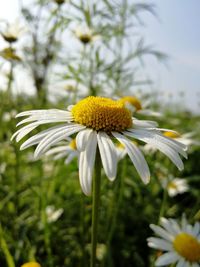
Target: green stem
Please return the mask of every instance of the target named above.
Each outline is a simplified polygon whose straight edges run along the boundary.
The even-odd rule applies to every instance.
[[[0,246],[5,256],[8,267],[15,267],[14,259],[13,258],[9,250],[6,240],[4,238],[3,234],[3,230],[1,226],[1,223],[0,225]]]
[[[11,90],[13,79],[13,62],[11,61],[10,69],[8,77],[7,92],[7,96],[9,102],[11,100],[12,90]]]
[[[80,59],[79,70],[79,74],[82,73],[84,60],[85,59],[86,51],[86,46],[84,45],[82,53]],[[76,78],[76,82],[75,86],[74,90],[75,88],[74,95],[72,101],[74,103],[76,103],[78,95],[78,88],[80,81],[77,73]]]
[[[106,244],[107,250],[107,255],[105,255],[102,265],[103,266],[105,266],[107,258],[108,258],[110,249],[110,246],[117,223],[117,218],[121,204],[123,199],[124,185],[124,180],[126,173],[127,168],[127,164],[126,157],[121,163],[118,173],[117,178],[116,178],[118,181],[118,185],[115,192],[111,202],[111,207],[110,212],[111,216],[109,226],[110,224],[110,228],[108,228],[107,233],[107,240]]]
[[[163,196],[161,206],[159,215],[158,220],[158,224],[160,222],[160,218],[164,216],[162,215],[164,215],[167,202],[167,190],[165,187],[163,194]]]
[[[85,216],[84,207],[85,209],[84,196],[85,195],[81,195],[80,206],[80,213],[81,229],[80,228],[81,240],[82,254],[81,263],[81,267],[82,267],[86,266],[85,257],[85,219],[84,221]]]
[[[97,150],[96,158],[95,163],[95,173],[93,183],[92,202],[92,223],[91,242],[91,262],[90,267],[95,267],[96,259],[96,253],[97,241],[98,221],[99,205],[100,199],[100,195],[101,175],[101,164],[99,151]]]

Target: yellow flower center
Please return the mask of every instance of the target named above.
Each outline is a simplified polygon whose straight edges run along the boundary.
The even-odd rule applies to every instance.
[[[121,143],[117,143],[116,147],[117,145],[117,148],[121,149],[125,149],[125,146]]]
[[[80,34],[79,38],[82,43],[86,44],[92,41],[92,36],[90,34],[84,33],[82,34]]]
[[[4,59],[9,60],[15,60],[19,61],[21,60],[19,56],[17,56],[14,49],[9,47],[10,48],[5,48],[1,51],[0,52],[0,57],[1,55]]]
[[[39,263],[35,262],[28,262],[20,266],[23,267],[41,267],[41,265]]]
[[[177,189],[177,185],[172,181],[168,183],[167,188],[170,189]]]
[[[188,261],[191,262],[198,262],[200,259],[200,243],[196,238],[189,234],[185,233],[181,233],[177,235],[173,243],[174,248],[179,255],[180,255]]]
[[[58,5],[62,5],[65,1],[66,0],[54,0]]]
[[[69,145],[72,149],[77,150],[76,141],[74,138],[69,144]]]
[[[121,99],[117,100],[125,105],[133,105],[131,106],[135,107],[136,110],[141,110],[142,108],[141,102],[136,97],[128,96],[124,96],[126,97],[122,97]]]
[[[15,36],[14,36],[7,34],[2,34],[2,36],[4,39],[6,41],[10,43],[12,43],[16,42],[18,38]]]
[[[171,138],[176,138],[180,137],[180,134],[178,132],[174,132],[166,131],[162,134],[165,136]]]
[[[123,103],[109,99],[109,98],[90,96],[80,101],[72,108],[72,112],[75,122],[81,124],[98,131],[103,131],[107,132],[116,131],[122,131],[132,126],[132,119],[130,111],[124,107]]]

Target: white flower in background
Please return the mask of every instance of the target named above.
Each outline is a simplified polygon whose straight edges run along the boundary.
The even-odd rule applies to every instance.
[[[76,145],[76,141],[75,139],[71,139],[70,142],[62,144],[59,145],[47,151],[45,155],[50,156],[50,155],[54,155],[53,159],[54,158],[56,160],[62,158],[66,158],[64,162],[66,163],[64,164],[69,164],[74,158],[78,158],[79,154],[79,151],[78,153]]]
[[[179,225],[176,220],[163,218],[161,220],[161,227],[153,224],[150,225],[151,229],[160,237],[151,237],[147,239],[149,247],[163,251],[165,251],[165,253],[158,257],[155,263],[155,266],[168,266],[172,264],[177,264],[173,266],[180,267],[200,267],[200,223],[196,222],[193,226],[188,223],[184,216],[182,218],[181,224]]]
[[[17,113],[16,110],[12,110],[9,112],[4,112],[2,116],[2,121],[7,122],[14,118],[15,117]]]
[[[143,115],[159,117],[163,115],[162,114],[158,112],[153,111],[147,108],[149,103],[143,104],[141,102],[137,97],[133,96],[123,96],[125,97],[121,97],[118,101],[123,102],[126,107],[127,108],[133,113],[137,113]]]
[[[8,48],[4,48],[3,50],[0,50],[0,57],[4,58],[6,60],[10,61],[17,62],[21,61],[21,59],[16,52],[16,50],[15,49],[11,47],[6,47]]]
[[[189,186],[186,179],[180,178],[176,178],[171,176],[167,179],[162,179],[162,185],[164,189],[166,189],[170,197],[173,197],[177,195],[177,194],[181,194],[187,192],[189,190]]]
[[[81,26],[80,26],[76,28],[74,32],[76,37],[85,45],[92,42],[97,40],[100,39],[100,35],[96,34],[92,29],[86,26],[85,27]]]
[[[70,100],[73,100],[75,95],[76,97],[76,99],[81,99],[88,95],[88,92],[89,90],[83,83],[73,79],[68,79],[67,81],[55,83],[50,86],[50,90],[52,94],[52,101],[59,97],[66,97]]]
[[[177,141],[183,144],[188,147],[188,146],[195,145],[200,145],[200,142],[197,141],[192,138],[192,136],[196,133],[192,132],[183,134],[181,134],[175,131],[165,131],[164,130],[163,135],[169,138]],[[148,144],[144,146],[144,151],[148,153],[154,153],[156,151],[154,147],[149,144]]]
[[[124,158],[125,157],[127,153],[125,147],[122,143],[117,143],[116,146],[116,151],[118,160],[120,160]]]
[[[13,43],[17,41],[26,30],[25,27],[21,26],[18,19],[17,21],[16,19],[16,21],[10,24],[7,24],[5,29],[2,32],[1,30],[1,34],[5,41],[10,42],[8,43]]]
[[[149,182],[150,178],[150,172],[146,161],[138,146],[133,143],[133,139],[139,140],[152,145],[166,155],[176,165],[179,170],[183,170],[183,163],[179,155],[180,154],[186,158],[187,157],[185,145],[167,137],[163,136],[156,122],[150,121],[138,120],[132,117],[131,112],[125,107],[123,103],[108,98],[91,96],[79,101],[75,106],[69,106],[67,111],[54,109],[46,110],[32,110],[19,113],[17,117],[29,116],[17,124],[30,123],[17,131],[12,137],[19,141],[30,132],[40,125],[50,123],[63,123],[43,131],[31,137],[20,146],[21,150],[29,147],[33,145],[37,145],[34,155],[37,159],[41,156],[53,146],[72,135],[76,133],[76,143],[77,149],[80,153],[79,158],[79,174],[80,182],[83,192],[87,195],[91,195],[92,177],[97,148],[99,150],[103,167],[106,175],[112,182],[116,178],[118,160],[117,157],[116,148],[112,140],[115,139],[124,145],[126,151],[134,165],[138,173],[145,184]]]
[[[61,208],[56,210],[54,206],[52,205],[46,207],[47,222],[50,223],[57,221],[63,213],[65,211]]]
[[[6,162],[2,162],[0,165],[0,174],[3,174],[5,172],[7,165],[7,163]]]
[[[176,140],[188,146],[193,145],[198,145],[199,147],[200,143],[200,142],[195,140],[193,137],[195,134],[195,132],[190,132],[183,134],[182,134],[175,132],[169,132],[167,131],[163,133],[164,135],[168,137]]]

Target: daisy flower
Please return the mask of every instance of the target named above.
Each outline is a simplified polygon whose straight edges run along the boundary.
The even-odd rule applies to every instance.
[[[150,228],[160,237],[151,237],[147,239],[149,247],[167,252],[158,257],[155,263],[155,266],[167,266],[174,263],[176,267],[200,267],[200,223],[196,222],[193,226],[188,223],[184,216],[182,218],[181,224],[179,225],[176,220],[163,218],[161,220],[161,227],[153,224],[150,225]]]
[[[5,30],[1,32],[1,34],[4,40],[8,42],[8,43],[12,43],[16,42],[23,33],[24,31],[25,33],[25,28],[21,26],[18,20],[15,21],[15,22],[11,24],[7,24],[7,26]]]
[[[63,213],[65,211],[61,208],[56,210],[54,206],[50,205],[51,206],[47,206],[45,211],[46,211],[47,218],[47,222],[50,223],[57,221]]]
[[[16,54],[16,50],[14,48],[8,47],[0,51],[0,56],[6,60],[11,61],[21,61],[21,58]]]
[[[124,96],[118,100],[119,102],[124,103],[125,106],[133,113],[137,112],[138,114],[152,116],[158,117],[162,116],[162,114],[158,112],[152,111],[147,108],[148,104],[149,103],[145,104],[142,105],[141,101],[136,97],[134,96]]]
[[[192,138],[195,133],[194,132],[190,132],[183,134],[182,134],[175,132],[171,132],[165,131],[163,134],[168,137],[176,140],[188,146],[193,145],[200,145],[200,142],[197,141]]]
[[[65,158],[66,156],[65,163],[65,164],[69,164],[73,159],[77,157],[78,159],[79,153],[76,146],[76,140],[74,139],[70,139],[70,141],[67,145],[66,143],[62,144],[59,145],[47,151],[46,156],[54,155],[54,159],[56,160],[64,157]]]
[[[100,36],[94,33],[94,31],[88,27],[77,27],[75,31],[75,36],[85,45],[94,41],[100,38]]]
[[[181,194],[187,192],[189,189],[189,187],[186,179],[180,178],[175,178],[171,176],[167,179],[165,179],[162,181],[162,185],[164,189],[166,189],[170,197],[173,197],[177,195],[177,194]]]
[[[29,147],[33,145],[37,145],[34,156],[38,158],[59,142],[76,133],[76,145],[79,152],[79,174],[80,182],[83,192],[87,195],[91,195],[92,177],[97,148],[99,150],[103,168],[107,177],[112,181],[116,178],[118,158],[117,157],[116,148],[113,141],[115,139],[124,145],[126,151],[134,165],[139,175],[146,185],[150,179],[150,172],[146,161],[141,151],[132,141],[135,139],[151,144],[168,156],[173,163],[177,166],[179,170],[183,170],[183,163],[179,155],[180,154],[186,158],[186,146],[163,135],[155,122],[151,121],[138,120],[132,117],[131,112],[120,102],[108,98],[89,96],[73,106],[69,106],[67,111],[54,109],[46,110],[33,110],[20,113],[15,117],[29,116],[17,124],[20,125],[26,123],[30,123],[17,131],[12,137],[19,141],[30,132],[40,125],[50,123],[63,123],[43,131],[31,137],[20,146],[21,150]]]

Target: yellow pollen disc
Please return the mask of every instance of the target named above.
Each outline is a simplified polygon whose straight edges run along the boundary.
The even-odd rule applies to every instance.
[[[72,149],[77,150],[76,141],[74,138],[69,144],[69,145]]]
[[[20,266],[23,267],[41,267],[41,265],[39,263],[35,262],[28,262]]]
[[[168,183],[167,188],[170,189],[177,189],[177,185],[172,181]]]
[[[173,132],[167,131],[162,134],[165,136],[171,138],[179,138],[180,136],[181,135],[177,132]]]
[[[117,143],[117,148],[121,149],[125,149],[125,146],[121,143]]]
[[[133,106],[133,108],[134,106],[136,110],[141,110],[142,108],[141,102],[136,97],[128,96],[124,96],[126,97],[122,97],[121,99],[117,100],[125,105],[128,104]]]
[[[131,112],[125,108],[123,104],[119,102],[108,98],[90,96],[80,101],[73,107],[71,111],[74,118],[74,121],[80,124],[84,125],[97,131],[103,131],[107,132],[116,131],[122,131],[132,126],[132,119]]]
[[[189,234],[185,233],[181,233],[177,235],[173,243],[174,248],[179,255],[180,255],[188,261],[191,262],[198,262],[200,259],[200,243],[196,238]]]
[[[80,41],[84,43],[85,44],[86,44],[92,41],[92,36],[88,34],[81,34],[79,37]]]

